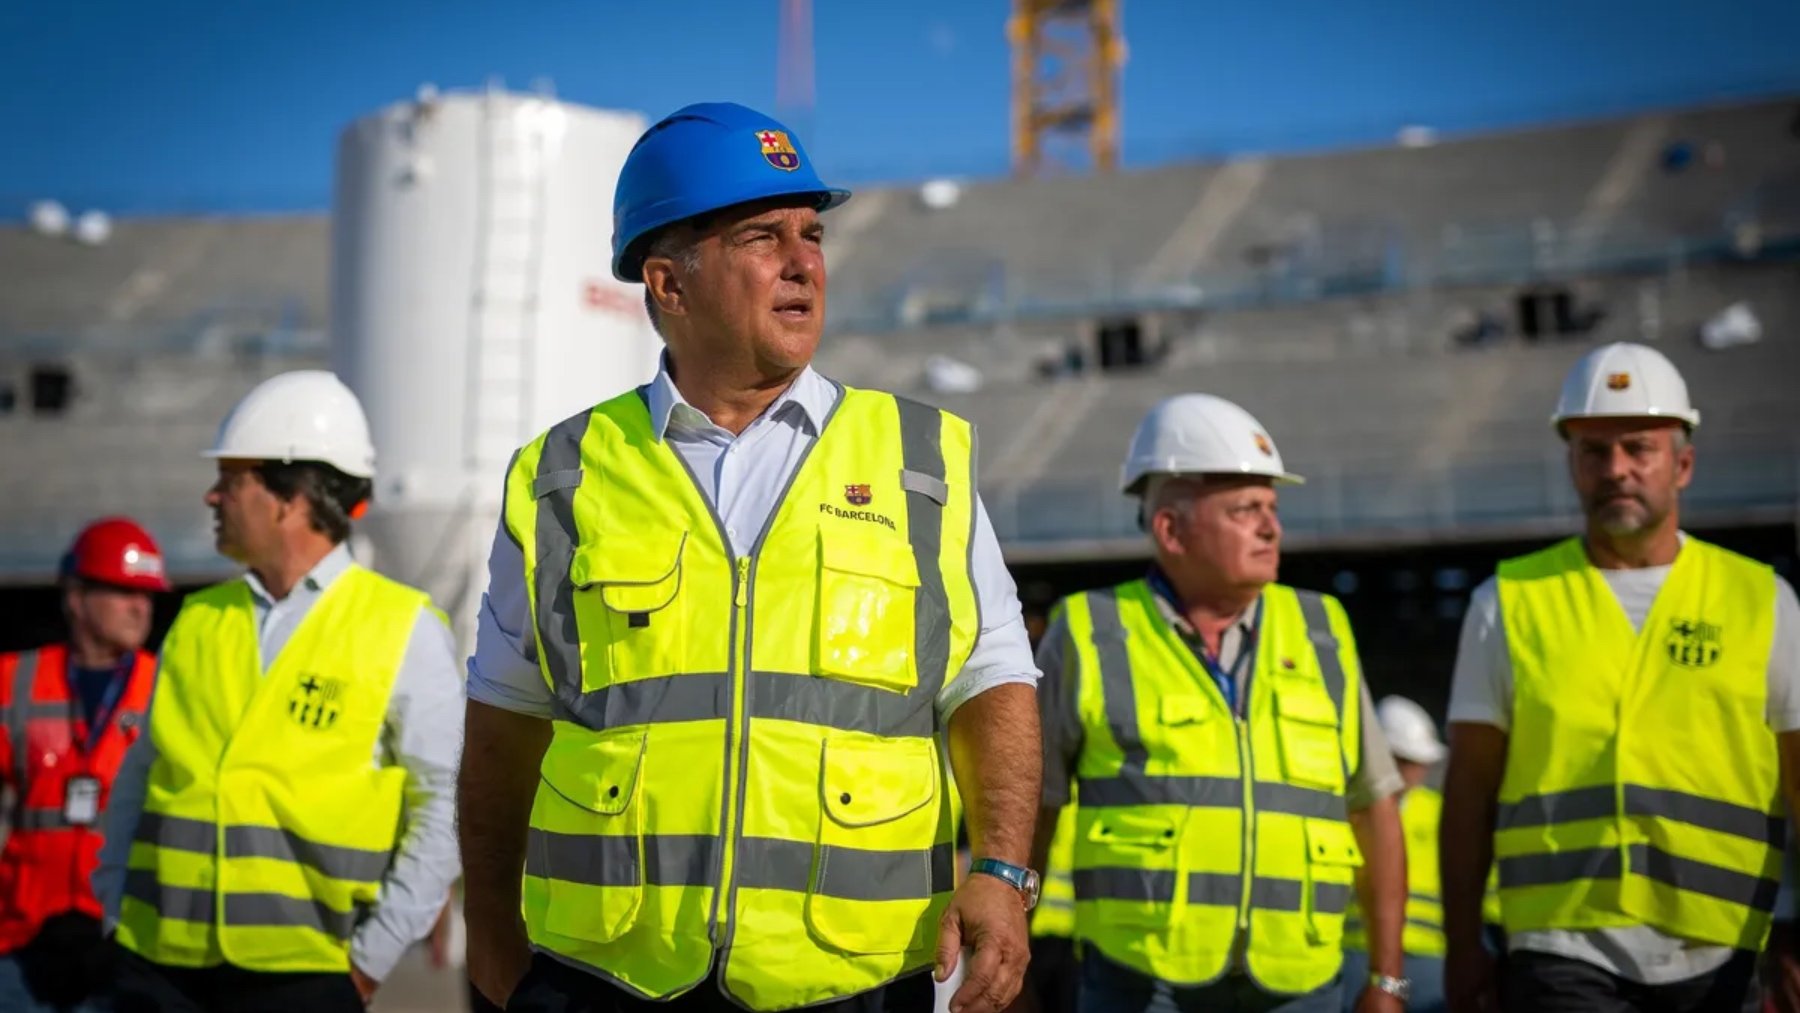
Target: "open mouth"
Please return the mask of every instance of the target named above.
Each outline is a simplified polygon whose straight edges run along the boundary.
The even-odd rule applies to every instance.
[[[785,320],[797,322],[809,319],[813,312],[812,300],[808,298],[795,298],[781,301],[777,303],[774,310],[776,315]]]

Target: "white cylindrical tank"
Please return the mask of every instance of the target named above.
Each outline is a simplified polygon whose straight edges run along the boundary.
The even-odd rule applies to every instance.
[[[539,96],[489,91],[422,95],[365,117],[345,128],[338,145],[333,215],[332,366],[365,403],[377,452],[374,505],[361,527],[366,557],[381,571],[425,589],[451,616],[462,648],[471,646],[489,547],[498,521],[505,469],[515,449],[554,422],[651,378],[661,346],[648,322],[638,288],[614,281],[610,273],[611,202],[618,171],[646,123],[638,115],[585,108]]]

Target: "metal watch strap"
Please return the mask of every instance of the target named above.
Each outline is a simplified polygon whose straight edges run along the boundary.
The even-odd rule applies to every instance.
[[[1404,1002],[1410,999],[1412,989],[1410,979],[1385,975],[1372,972],[1369,976],[1369,986],[1398,999]]]

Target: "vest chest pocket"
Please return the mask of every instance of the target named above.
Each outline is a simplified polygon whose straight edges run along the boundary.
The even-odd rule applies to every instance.
[[[1277,693],[1278,733],[1284,779],[1291,783],[1341,791],[1346,783],[1338,715],[1330,699],[1321,688],[1308,684],[1282,686]]]
[[[680,597],[683,580],[683,554],[686,532],[673,539],[650,540],[616,537],[583,544],[576,549],[570,572],[582,649],[584,692],[615,683],[675,674],[684,671],[685,614]]]
[[[910,546],[894,538],[868,536],[839,531],[822,531],[816,645],[818,671],[828,676],[903,693],[919,683],[915,653],[915,606],[920,584],[917,568]]]
[[[599,944],[615,940],[631,927],[641,905],[645,881],[645,853],[642,829],[643,805],[639,798],[646,732],[606,736],[581,747],[552,746],[542,763],[542,785],[534,808],[527,860],[527,873],[546,877],[549,903],[543,917],[546,931]]]
[[[930,942],[916,938],[921,925],[936,930],[927,914],[935,893],[950,891],[953,877],[951,849],[934,847],[941,813],[933,803],[938,797],[939,761],[932,739],[907,739],[879,745],[828,739],[823,749],[819,827],[812,880],[806,898],[807,921],[816,937],[834,948],[854,954],[902,953]]]

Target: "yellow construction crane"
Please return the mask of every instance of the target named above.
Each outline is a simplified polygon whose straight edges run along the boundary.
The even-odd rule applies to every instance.
[[[1012,146],[1014,173],[1020,176],[1036,176],[1054,167],[1066,171],[1110,172],[1117,167],[1119,144],[1119,73],[1125,58],[1119,18],[1120,0],[1015,0],[1008,30],[1013,55]]]

